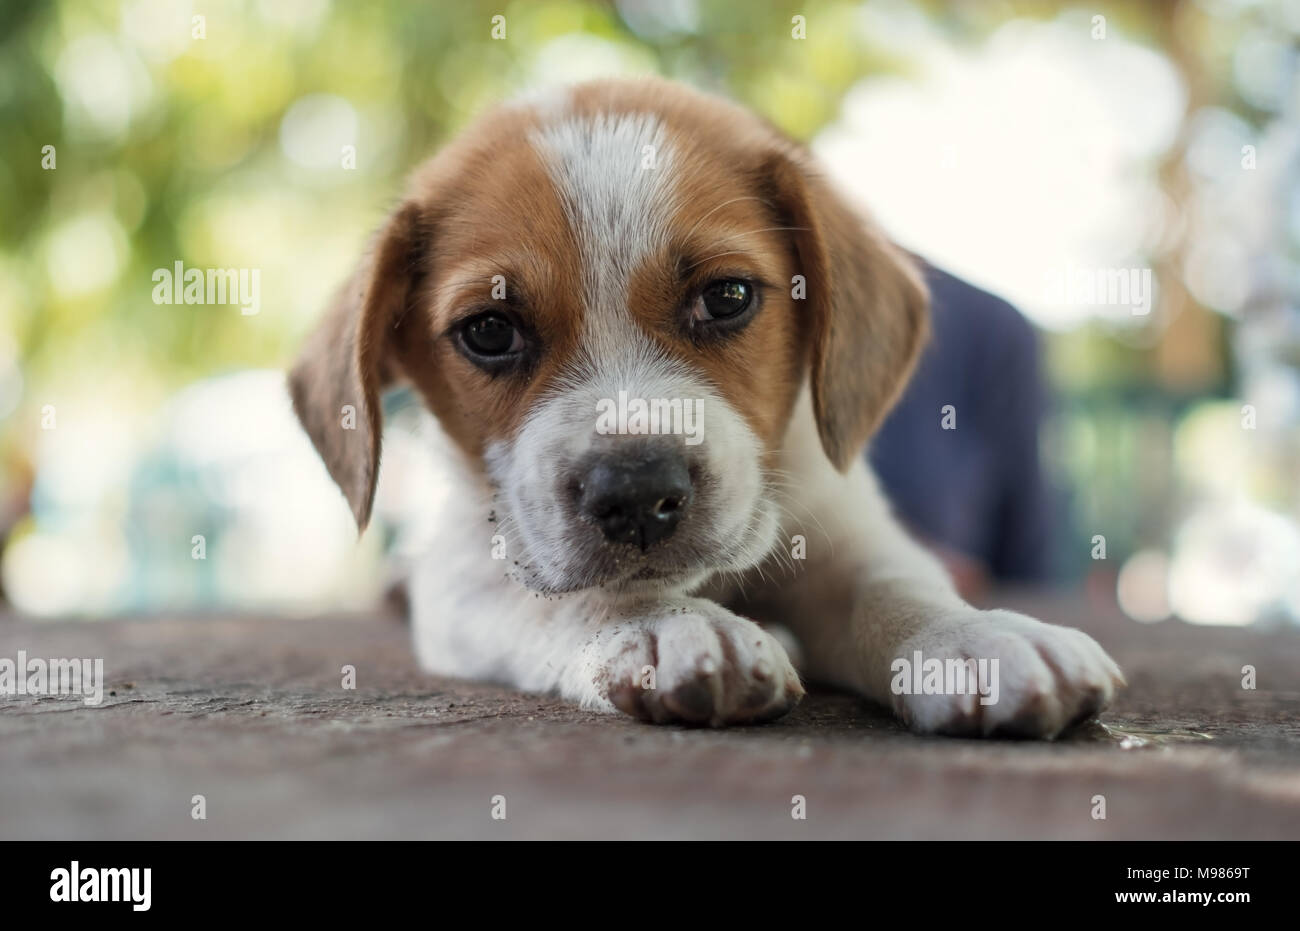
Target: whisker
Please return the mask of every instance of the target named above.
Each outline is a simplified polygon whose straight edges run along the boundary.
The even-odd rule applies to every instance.
[[[695,232],[702,223],[719,210],[731,204],[746,200],[756,200],[764,203],[768,203],[760,197],[750,195],[738,197],[720,204],[716,206],[698,220],[696,222],[688,232],[684,238],[689,241],[690,236]]]
[[[733,250],[719,253],[709,256],[694,263],[686,267],[687,270],[693,269],[706,262],[729,255],[739,255],[744,254],[743,250]]]
[[[766,232],[783,231],[809,231],[807,227],[788,227],[777,226],[749,230],[725,235],[720,239],[724,244],[750,235]],[[739,250],[715,254],[699,260],[686,266],[688,271],[704,263],[726,255],[740,254]]]

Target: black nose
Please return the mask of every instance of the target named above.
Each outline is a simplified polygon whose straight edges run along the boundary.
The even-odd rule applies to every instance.
[[[606,453],[593,460],[579,482],[578,509],[583,516],[598,525],[609,542],[634,544],[645,550],[658,541],[671,535],[688,507],[692,496],[691,476],[683,457],[676,451],[640,451],[633,455]]]

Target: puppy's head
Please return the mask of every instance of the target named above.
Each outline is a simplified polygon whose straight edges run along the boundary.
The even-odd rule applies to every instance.
[[[545,101],[504,107],[483,119],[422,169],[290,375],[296,410],[363,528],[369,518],[380,452],[380,392],[397,378],[413,383],[454,441],[479,465],[495,496],[496,516],[524,583],[541,590],[692,583],[712,571],[744,569],[760,561],[776,541],[779,511],[770,471],[801,387],[808,379],[822,447],[836,468],[846,469],[903,386],[925,332],[925,289],[906,259],[832,193],[800,149],[746,111],[663,81],[590,83]]]

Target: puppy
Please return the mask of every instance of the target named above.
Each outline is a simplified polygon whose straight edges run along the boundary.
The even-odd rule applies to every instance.
[[[870,222],[851,211],[819,174],[807,151],[735,105],[662,81],[606,81],[499,108],[423,166],[289,376],[295,410],[363,530],[370,516],[380,458],[382,390],[399,380],[413,386],[441,425],[440,445],[459,471],[450,512],[410,578],[415,653],[429,673],[494,680],[651,721],[723,725],[769,720],[787,713],[803,695],[799,673],[766,624],[782,624],[797,639],[805,675],[887,704],[917,732],[1048,737],[1105,707],[1123,681],[1117,666],[1090,636],[1010,612],[975,610],[959,598],[941,566],[898,527],[862,455],[866,441],[903,388],[927,333],[927,295],[916,269]]]

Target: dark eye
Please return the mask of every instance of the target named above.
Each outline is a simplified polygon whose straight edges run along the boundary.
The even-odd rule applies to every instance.
[[[471,355],[491,359],[496,359],[521,352],[524,348],[524,339],[518,328],[504,315],[492,311],[474,316],[466,322],[461,329],[461,338],[465,347]]]
[[[750,307],[753,299],[753,288],[748,282],[736,279],[721,279],[709,283],[702,292],[692,308],[691,317],[693,321],[725,320],[738,317]]]

